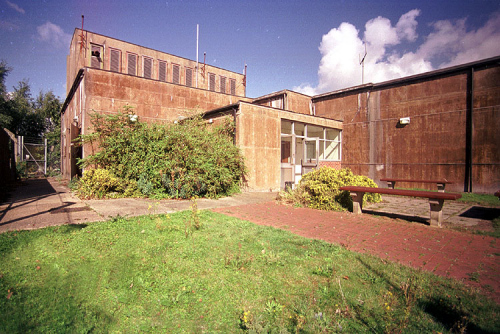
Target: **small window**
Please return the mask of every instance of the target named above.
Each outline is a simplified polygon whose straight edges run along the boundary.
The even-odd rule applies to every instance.
[[[209,73],[209,90],[211,91],[215,91],[216,75],[212,73]]]
[[[283,120],[282,118],[281,123],[281,134],[292,134],[292,122],[287,120]]]
[[[150,78],[152,78],[153,60],[153,59],[148,57],[144,57],[143,60],[143,74],[144,78],[152,79]]]
[[[91,67],[93,68],[97,68],[101,69],[103,68],[102,64],[103,66],[102,55],[103,57],[102,50],[102,46],[98,45],[91,44]]]
[[[120,64],[121,62],[121,54],[120,50],[114,49],[110,49],[110,71],[116,72],[120,72],[121,68]]]
[[[190,68],[186,68],[186,76],[185,80],[186,86],[191,87],[192,87],[193,70]]]
[[[167,63],[164,61],[159,61],[159,75],[158,79],[165,82],[167,79]]]
[[[236,80],[234,79],[230,79],[230,94],[232,95],[236,95]]]
[[[310,138],[316,138],[323,139],[324,137],[324,132],[322,127],[320,127],[312,125],[308,125],[307,128],[307,137]]]
[[[127,69],[128,69],[127,73],[130,75],[137,75],[137,56],[136,54],[128,53],[127,56]]]
[[[222,93],[226,93],[226,78],[222,76],[220,78],[220,92]]]
[[[303,123],[295,123],[294,126],[294,131],[295,135],[300,136],[305,136],[305,127]]]
[[[172,76],[173,74],[172,82],[175,84],[179,84],[180,82],[180,65],[174,64],[173,65],[173,69]]]

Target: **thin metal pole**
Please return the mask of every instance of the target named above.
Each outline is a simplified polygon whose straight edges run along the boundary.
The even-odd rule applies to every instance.
[[[44,169],[44,173],[46,176],[47,172],[47,138],[45,138],[44,144],[44,148],[45,154],[44,156],[45,160]]]
[[[198,81],[199,63],[198,55],[199,53],[199,24],[197,24],[197,33],[196,50],[196,88],[198,88]]]

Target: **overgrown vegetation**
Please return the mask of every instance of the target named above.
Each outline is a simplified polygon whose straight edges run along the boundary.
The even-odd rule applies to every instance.
[[[340,169],[340,170],[328,167],[322,167],[305,174],[296,188],[297,189],[284,191],[279,194],[279,198],[283,201],[296,205],[309,207],[314,209],[339,211],[352,210],[352,199],[349,192],[338,190],[343,186],[356,186],[377,187],[376,183],[372,180],[365,176],[353,174],[349,168]],[[363,202],[380,202],[381,198],[380,194],[375,194],[365,193]]]
[[[98,150],[80,162],[87,170],[80,182],[78,193],[84,197],[107,197],[128,196],[134,193],[133,186],[144,196],[156,198],[181,198],[204,197],[215,198],[228,195],[238,191],[245,172],[243,159],[238,149],[232,142],[232,133],[234,125],[228,121],[218,126],[209,127],[200,116],[187,119],[178,124],[150,124],[133,120],[131,110],[126,108],[124,113],[110,115],[92,114],[93,133],[81,137],[83,143]],[[103,169],[108,173],[107,185],[99,188],[97,177],[104,175]],[[120,186],[119,183],[126,183],[126,187]],[[94,168],[97,172],[92,172]]]
[[[500,331],[499,306],[460,282],[349,251],[343,247],[301,237],[285,231],[257,225],[222,215],[198,210],[194,201],[192,210],[170,215],[151,215],[131,219],[117,218],[107,222],[84,225],[68,225],[31,231],[9,232],[0,235],[0,315],[0,333],[88,332],[124,332],[315,333],[361,333],[440,333],[494,333]]]

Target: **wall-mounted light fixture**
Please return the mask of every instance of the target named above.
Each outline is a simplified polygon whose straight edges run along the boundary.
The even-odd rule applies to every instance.
[[[401,118],[400,117],[399,122],[401,125],[405,125],[410,124],[410,117],[403,117],[405,118]]]

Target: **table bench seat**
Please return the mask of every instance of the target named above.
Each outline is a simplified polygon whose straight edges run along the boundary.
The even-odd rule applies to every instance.
[[[344,186],[339,188],[340,190],[349,191],[353,200],[353,213],[362,214],[362,209],[363,197],[365,193],[377,193],[382,194],[404,196],[424,198],[428,198],[430,206],[430,225],[432,226],[441,227],[442,219],[442,208],[445,200],[455,200],[461,198],[462,194],[438,192],[425,191],[421,191],[402,189],[378,188],[354,186]]]
[[[385,182],[387,182],[389,188],[394,189],[395,187],[396,182],[418,183],[435,183],[437,186],[439,192],[444,192],[446,184],[450,184],[454,183],[446,180],[447,179],[435,180],[423,180],[411,179],[389,178],[381,178],[380,181]]]

